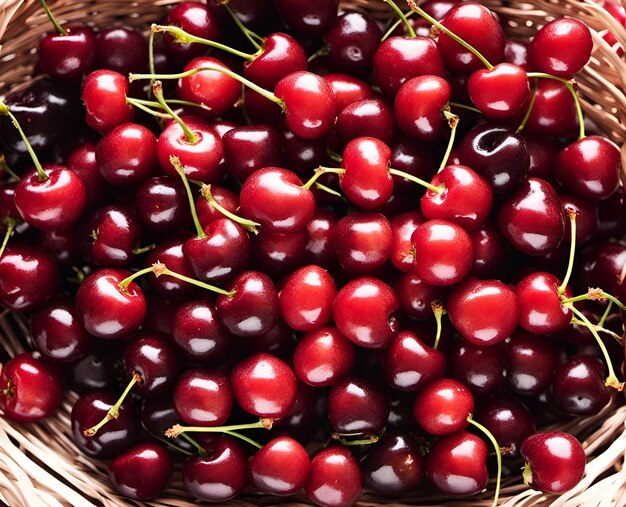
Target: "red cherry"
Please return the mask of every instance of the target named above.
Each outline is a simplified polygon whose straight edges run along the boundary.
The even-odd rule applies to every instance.
[[[129,89],[129,83],[125,76],[112,70],[101,70],[92,71],[83,81],[81,89],[81,97],[86,109],[86,121],[89,126],[100,133],[105,133],[117,126],[132,121],[133,113],[132,107],[128,105],[126,99]]]
[[[176,384],[173,396],[175,410],[179,417],[186,423],[193,426],[219,426],[225,423],[230,416],[233,402],[233,396],[228,378],[223,373],[197,369],[190,369],[181,375]]]
[[[561,281],[552,274],[544,272],[536,272],[527,276],[518,283],[515,290],[519,306],[519,326],[534,334],[550,334],[567,328],[570,324],[572,316],[571,311],[561,305],[561,300],[558,291]],[[563,297],[569,298],[574,296],[569,286],[563,293]]]
[[[418,392],[413,408],[415,418],[422,427],[429,433],[436,436],[443,436],[463,430],[469,425],[467,418],[474,412],[474,399],[468,388],[461,383],[452,379],[442,378],[433,381]]]
[[[219,41],[221,37],[219,20],[207,6],[195,1],[184,1],[175,5],[168,14],[164,24],[179,27],[188,33],[198,37],[214,41]],[[182,60],[187,61],[192,58],[200,56],[205,52],[206,48],[203,44],[195,43],[180,43],[175,41],[171,34],[166,33],[163,38],[164,45],[168,52]]]
[[[512,117],[526,102],[530,94],[530,87],[528,78],[525,71],[519,66],[508,63],[501,63],[490,69],[479,69],[471,75],[467,85],[470,97],[475,106],[489,119],[500,119]]]
[[[349,272],[360,273],[367,273],[382,266],[388,260],[392,247],[392,231],[388,220],[383,214],[374,212],[357,212],[345,216],[337,222],[334,234],[334,247],[337,259],[342,267]]]
[[[362,491],[363,478],[357,461],[346,447],[333,446],[323,450],[316,455],[311,462],[309,479],[305,489],[307,496],[317,504],[327,507],[350,507],[358,501]]]
[[[349,377],[338,381],[331,388],[328,399],[328,418],[333,429],[340,434],[351,433],[377,434],[385,428],[389,415],[389,403],[385,394],[376,386],[367,380],[355,377]]]
[[[52,33],[47,35],[40,40],[38,48],[39,64],[44,72],[56,80],[71,83],[79,83],[85,74],[92,70],[95,62],[95,38],[94,31],[88,26],[78,23],[69,23],[64,26],[65,34]]]

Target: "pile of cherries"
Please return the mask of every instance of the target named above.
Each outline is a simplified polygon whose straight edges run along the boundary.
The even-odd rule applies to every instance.
[[[41,40],[33,84],[1,101],[0,220],[0,305],[29,322],[31,351],[10,359],[5,351],[0,379],[0,409],[12,420],[31,424],[55,413],[67,389],[79,393],[68,429],[77,447],[90,457],[108,460],[111,483],[121,495],[140,500],[158,498],[177,471],[190,496],[221,503],[251,489],[277,497],[305,492],[310,500],[322,506],[352,506],[366,487],[375,494],[397,498],[419,494],[475,495],[495,476],[494,500],[497,504],[501,475],[520,475],[533,488],[558,494],[576,486],[585,472],[585,452],[576,438],[560,431],[536,431],[549,424],[601,412],[620,389],[626,254],[626,215],[618,148],[582,117],[574,78],[591,57],[590,29],[576,19],[551,20],[529,40],[507,39],[496,15],[475,2],[429,0],[405,13],[389,0],[391,22],[385,27],[365,12],[339,10],[339,0],[239,0],[178,3],[145,31],[119,26],[96,29],[85,24],[59,24],[41,0],[57,31]],[[606,8],[624,23],[624,8],[607,2]]]

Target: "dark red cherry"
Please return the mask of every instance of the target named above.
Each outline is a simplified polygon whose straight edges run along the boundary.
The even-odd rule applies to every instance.
[[[99,209],[88,223],[88,252],[86,256],[97,265],[110,267],[127,265],[135,256],[134,250],[138,245],[141,228],[135,215],[123,206],[112,205]]]
[[[352,280],[339,290],[333,304],[333,316],[337,327],[341,333],[353,342],[361,347],[377,349],[387,347],[397,332],[398,323],[393,315],[399,305],[397,296],[391,287],[378,279],[371,277],[360,277]]]
[[[122,495],[129,498],[140,500],[148,500],[158,497],[166,487],[171,477],[173,469],[172,459],[168,451],[161,445],[153,443],[144,443],[131,448],[118,455],[109,465],[109,477],[114,488]]]
[[[196,201],[195,205],[198,218],[202,227],[206,227],[212,221],[223,218],[225,216],[209,203],[210,202],[202,194]],[[211,193],[216,202],[225,209],[235,215],[239,207],[239,200],[238,195],[225,188],[211,185]]]
[[[355,377],[348,377],[335,383],[331,388],[328,400],[328,418],[333,429],[339,433],[356,433],[375,434],[379,432],[385,427],[389,414],[389,403],[385,394],[376,386],[367,380]]]
[[[518,250],[531,255],[540,255],[551,251],[557,248],[563,239],[565,227],[565,215],[557,194],[552,186],[544,180],[537,178],[525,179],[500,207],[498,211],[498,224],[502,233]]]
[[[220,436],[204,446],[207,456],[192,456],[185,462],[182,473],[183,485],[190,494],[199,499],[214,502],[224,502],[233,498],[242,493],[248,482],[248,458],[240,443],[231,436]]]
[[[125,337],[137,330],[143,321],[146,311],[146,301],[142,291],[136,283],[132,281],[125,290],[119,284],[126,278],[130,276],[131,272],[121,269],[101,269],[95,271],[84,279],[77,292],[75,302],[77,312],[87,332],[98,337],[106,339],[116,339]]]
[[[409,492],[422,482],[424,477],[424,459],[421,453],[417,442],[410,433],[402,431],[386,432],[361,463],[361,467],[364,477],[365,485],[379,493],[387,496],[398,497]]]
[[[282,161],[280,137],[276,130],[267,125],[254,125],[252,126],[239,126],[232,129],[223,135],[222,139],[224,146],[224,158],[227,171],[241,182],[245,181],[254,171],[267,167],[280,166]]]
[[[317,207],[312,218],[307,224],[306,229],[308,236],[308,241],[305,248],[305,261],[317,265],[326,268],[332,267],[335,262],[334,245],[334,232],[336,225],[337,217],[331,212],[323,208]]]
[[[38,351],[48,360],[65,363],[74,361],[83,356],[89,351],[92,343],[92,337],[88,335],[75,311],[72,304],[68,301],[61,299],[48,305],[36,313],[31,320],[31,331],[33,341]]]
[[[80,242],[78,233],[76,228],[70,229],[52,231],[38,231],[36,242],[46,251],[51,254],[57,263],[63,268],[79,264],[81,255],[80,250]]]
[[[168,14],[164,23],[166,25],[171,25],[182,28],[184,31],[197,37],[219,42],[221,38],[221,31],[219,21],[213,12],[206,5],[193,1],[186,1],[175,4]],[[184,43],[176,42],[170,33],[166,33],[163,38],[164,44],[167,51],[175,56],[180,60],[187,61],[195,57],[201,56],[206,50],[206,46],[198,43]]]
[[[355,363],[355,353],[352,343],[343,336],[334,326],[324,326],[304,335],[298,342],[294,351],[293,358],[294,372],[301,381],[309,385],[318,387],[331,385],[351,372]]]
[[[559,153],[556,163],[555,175],[565,190],[578,197],[595,201],[606,199],[616,191],[620,181],[620,162],[619,149],[611,141],[604,137],[593,135],[576,141],[568,145]]]
[[[16,356],[5,363],[0,374],[0,408],[7,417],[14,421],[22,423],[31,423],[39,421],[53,414],[61,403],[63,395],[62,379],[58,370],[44,360],[36,357],[33,353],[23,353]]]
[[[536,79],[535,102],[525,127],[525,131],[542,136],[563,137],[571,136],[577,132],[579,125],[576,104],[568,88],[561,82],[550,79]],[[520,115],[525,114],[526,106],[522,106],[519,111]]]
[[[440,22],[456,35],[471,45],[478,51],[493,65],[499,64],[504,55],[505,38],[503,30],[498,21],[488,8],[473,2],[463,2],[452,7]],[[440,33],[437,39],[437,44],[445,65],[452,72],[458,74],[469,74],[482,68],[483,64],[476,56],[445,33]]]
[[[428,284],[440,286],[448,286],[459,282],[465,278],[471,269],[473,260],[472,244],[469,234],[460,226],[452,222],[441,220],[430,220],[418,226],[411,236],[411,241],[414,246],[415,252],[414,270],[418,277]]]
[[[466,418],[474,412],[474,399],[468,388],[461,383],[453,379],[441,378],[432,381],[418,392],[413,408],[414,415],[420,426],[433,435],[439,436],[448,435],[465,429],[469,424]]]
[[[183,252],[183,247],[186,239],[174,237],[174,238],[163,240],[147,255],[145,264],[147,268],[155,263],[161,262],[167,266],[171,270],[189,277],[195,276],[187,259]],[[150,284],[159,294],[169,296],[183,296],[188,295],[193,292],[193,286],[188,283],[169,276],[164,276],[160,277],[149,277],[148,280]]]
[[[107,195],[108,186],[100,173],[96,159],[96,143],[89,141],[80,144],[71,151],[65,158],[65,165],[80,178],[85,187],[86,195],[86,207],[89,208],[101,203]]]
[[[251,251],[252,265],[258,270],[267,274],[277,280],[302,266],[307,242],[307,234],[306,229],[300,229],[296,231],[288,233],[281,233],[269,231],[262,231],[251,239]]]
[[[338,10],[339,0],[325,0],[318,2],[312,3],[306,0],[278,0],[275,2],[277,12],[290,28],[296,33],[309,36],[317,36],[322,35],[328,31],[336,21]]]
[[[376,21],[370,15],[360,12],[352,12],[348,11],[340,15],[331,29],[323,35],[328,48],[330,61],[333,67],[338,71],[361,77],[371,69],[373,56],[378,48],[383,34]]]
[[[522,132],[522,137],[526,144],[530,157],[530,164],[527,175],[530,177],[537,177],[549,181],[554,181],[554,175],[557,157],[562,149],[562,145],[553,139],[540,136],[527,132]]]
[[[619,278],[624,265],[626,262],[626,245],[617,241],[607,241],[586,249],[581,253],[577,276],[575,280],[576,286],[581,293],[586,292],[589,288],[600,287],[607,293],[615,295],[621,293]]]
[[[599,217],[599,206],[595,202],[569,195],[559,195],[562,206],[567,215],[569,209],[573,210],[576,214],[576,236],[575,238],[577,245],[587,242],[592,238],[598,227]],[[564,240],[567,244],[571,242],[571,227],[566,226]]]
[[[193,426],[219,426],[225,423],[230,416],[233,403],[233,396],[228,377],[221,372],[197,369],[190,369],[181,375],[176,384],[173,395],[174,407],[180,418],[186,423]]]
[[[69,23],[63,26],[66,35],[57,33],[49,34],[40,40],[38,50],[39,64],[44,73],[56,80],[71,83],[79,83],[85,74],[91,71],[95,63],[96,45],[94,31],[88,26],[78,23]]]
[[[438,286],[430,285],[422,281],[420,277],[413,273],[403,273],[395,282],[393,287],[396,292],[399,299],[401,308],[409,315],[417,319],[422,320],[430,319],[433,314],[431,304],[435,301],[446,301],[449,292],[447,288]]]
[[[574,74],[581,70],[590,58],[593,45],[590,29],[583,22],[570,18],[560,18],[545,24],[537,33],[530,44],[528,52],[529,60],[534,70],[546,73],[566,79],[572,78]]]
[[[126,100],[129,89],[129,84],[126,76],[111,70],[100,69],[90,73],[83,81],[81,88],[81,97],[86,110],[86,122],[93,129],[100,133],[105,133],[122,124],[132,121],[133,115],[133,110]]]
[[[361,137],[372,137],[388,144],[394,140],[395,128],[393,111],[384,101],[378,98],[370,98],[352,102],[343,109],[339,111],[335,125],[335,131],[341,144],[346,144],[352,140]]]
[[[235,398],[241,407],[249,413],[265,418],[278,418],[286,416],[294,405],[297,391],[297,381],[292,369],[285,363],[276,357],[266,353],[258,353],[239,362],[233,369],[230,376],[231,384]]]
[[[189,223],[190,219],[187,209],[188,204],[185,189],[180,180],[165,176],[157,176],[147,180],[138,188],[135,198],[135,212],[142,223],[155,232],[164,233],[179,230]]]
[[[572,318],[571,311],[561,305],[561,301],[558,290],[562,282],[552,274],[544,272],[535,272],[527,276],[518,283],[515,290],[519,306],[519,326],[534,334],[548,334],[562,330],[568,327]],[[569,298],[574,296],[569,286],[563,293],[563,297]]]
[[[509,395],[496,395],[485,402],[476,410],[475,419],[486,427],[492,434],[501,447],[511,447],[510,452],[517,451],[521,442],[528,436],[535,431],[535,425],[532,414],[526,406],[516,397]]]
[[[71,413],[71,424],[73,441],[80,450],[87,455],[94,458],[113,458],[137,442],[138,432],[137,415],[132,403],[128,400],[121,404],[118,417],[111,420],[93,436],[86,436],[82,433],[102,420],[117,400],[117,396],[105,391],[94,391],[82,395],[75,403]]]
[[[512,390],[520,394],[526,395],[537,396],[546,390],[552,380],[553,374],[559,363],[558,350],[555,345],[542,336],[532,335],[519,329],[511,337],[505,348],[507,359],[507,382]]]
[[[305,488],[305,492],[310,499],[319,505],[327,507],[349,507],[355,504],[361,495],[363,482],[363,477],[357,461],[347,448],[340,446],[331,446],[319,452],[311,461],[309,480]]]
[[[458,340],[452,346],[447,356],[448,375],[460,381],[476,395],[487,395],[495,392],[503,382],[505,377],[506,359],[503,345],[479,346],[465,340]]]
[[[470,274],[480,278],[492,278],[496,276],[504,266],[505,256],[506,251],[505,246],[505,241],[496,225],[492,221],[488,221],[479,228],[470,234],[474,256],[473,265]]]
[[[500,119],[512,117],[526,102],[530,94],[530,87],[528,78],[524,69],[516,65],[508,63],[501,63],[496,65],[491,69],[481,69],[474,72],[468,82],[468,92],[472,101],[485,117],[491,119]]]
[[[118,72],[123,75],[127,75],[132,72],[141,72],[147,67],[148,57],[148,44],[146,39],[140,31],[127,27],[105,27],[99,29],[96,36],[96,59],[97,67],[103,69],[109,69]]]
[[[554,404],[566,414],[576,416],[588,416],[596,414],[609,403],[611,396],[611,389],[604,384],[605,375],[604,365],[595,358],[588,356],[576,356],[571,358],[556,369],[552,383],[552,388]]]
[[[498,280],[488,280],[468,279],[453,289],[449,296],[447,308],[450,320],[454,326],[466,340],[476,345],[492,345],[500,342],[509,337],[517,325],[519,314],[519,306],[515,292],[508,286]]]
[[[58,268],[53,258],[43,250],[35,248],[25,243],[20,243],[13,240],[8,243],[0,259],[0,302],[10,310],[22,312],[35,309],[57,293],[60,279]]]
[[[563,493],[575,487],[582,479],[585,469],[586,459],[583,447],[575,437],[563,432],[539,432],[531,435],[522,442],[520,449],[522,456],[526,462],[524,473],[525,482],[534,488],[549,493]]]
[[[488,482],[488,473],[486,465],[487,453],[487,447],[483,440],[471,433],[461,431],[443,437],[436,441],[426,457],[425,466],[426,475],[432,484],[439,490],[448,495],[471,495],[480,492]]]
[[[341,111],[350,104],[359,100],[376,98],[376,94],[370,85],[364,81],[348,74],[332,73],[324,76],[326,81],[331,87],[336,101],[337,111]]]
[[[443,153],[439,148],[435,149],[433,145],[427,142],[419,141],[402,136],[397,136],[394,142],[391,146],[392,153],[389,165],[393,168],[412,174],[426,181],[430,181],[437,172],[440,160]],[[394,179],[394,187],[403,192],[414,193],[416,189],[415,183],[405,178],[396,177]]]
[[[89,352],[81,358],[76,360],[70,365],[68,365],[66,379],[69,387],[73,390],[81,394],[92,391],[99,390],[110,390],[118,388],[120,386],[114,378],[118,376],[119,358],[121,351],[120,347],[110,347],[111,342],[106,342],[94,340],[92,346]]]
[[[269,494],[283,496],[294,494],[306,486],[309,477],[310,467],[310,460],[306,450],[299,442],[287,436],[280,436],[267,443],[250,459],[248,472],[251,484],[261,491]],[[289,462],[289,466],[284,465]]]
[[[282,143],[282,159],[285,167],[290,167],[292,171],[302,177],[309,177],[315,169],[327,162],[327,150],[326,152],[327,141],[325,138],[315,139],[304,139],[285,129],[280,132]]]
[[[381,213],[364,211],[350,214],[340,219],[336,225],[334,235],[334,246],[336,257],[342,267],[351,273],[367,273],[382,266],[388,260],[392,247],[392,231],[388,219]]]
[[[36,171],[31,170],[24,174],[15,189],[15,205],[23,219],[30,224],[40,229],[48,231],[66,229],[75,224],[82,215],[86,202],[86,191],[84,185],[78,176],[64,166],[49,164],[43,164],[43,171],[48,178],[42,180]]]

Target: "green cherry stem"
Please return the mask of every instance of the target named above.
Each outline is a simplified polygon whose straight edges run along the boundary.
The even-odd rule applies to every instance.
[[[437,186],[431,184],[409,173],[397,169],[389,168],[388,172],[392,175],[400,177],[407,179],[432,191],[439,194],[446,188],[443,185]]]
[[[6,224],[7,228],[2,244],[0,247],[0,259],[3,254],[8,243],[9,238],[11,237],[18,222],[16,219],[8,216],[4,218],[4,223]]]
[[[93,437],[98,431],[101,428],[110,421],[119,417],[119,411],[122,404],[132,388],[137,383],[141,383],[142,379],[140,373],[134,372],[132,377],[126,388],[115,404],[110,408],[104,418],[96,425],[83,431],[83,435],[89,437]]]
[[[445,119],[447,120],[451,130],[449,141],[443,158],[439,168],[437,172],[441,172],[446,166],[451,153],[455,138],[457,127],[460,120],[458,116],[444,109],[443,114]]]
[[[206,450],[194,439],[185,433],[182,433],[181,436],[197,449],[200,456],[205,457],[207,456]]]
[[[437,300],[431,301],[431,308],[435,317],[436,323],[436,334],[435,341],[433,347],[434,350],[437,350],[440,341],[442,329],[442,317],[445,311],[441,302]]]
[[[416,37],[416,33],[403,12],[402,11],[393,0],[382,0],[385,2],[394,10],[400,19],[406,26],[409,37],[414,38]]]
[[[225,434],[238,438],[254,446],[259,449],[263,448],[260,444],[248,437],[240,433],[233,431],[224,431]]]
[[[171,115],[157,111],[151,109],[138,100],[127,96],[126,100],[127,104],[129,104],[141,110],[154,117],[164,119],[172,119]]]
[[[495,450],[497,463],[497,468],[496,485],[494,494],[494,498],[492,506],[495,507],[497,506],[499,498],[501,481],[502,469],[502,454],[500,446],[491,432],[484,426],[473,419],[471,413],[467,419],[469,423],[477,428],[484,433],[491,442]]]
[[[196,43],[201,44],[225,51],[250,61],[254,59],[254,55],[245,53],[229,47],[217,42],[192,35],[181,28],[173,25],[167,26],[155,24],[151,25],[151,32],[163,32],[170,33],[177,43],[185,43],[183,44]],[[258,45],[254,45],[259,49]]]
[[[381,39],[381,43],[385,41],[386,39],[390,37],[390,36],[400,24],[404,22],[406,23],[409,17],[416,13],[412,10],[406,13],[403,13],[403,18],[398,19],[393,23],[390,26],[385,33]]]
[[[239,216],[232,213],[223,207],[216,201],[211,192],[211,185],[203,184],[201,190],[202,194],[212,207],[228,218],[239,224],[254,235],[259,233],[258,227],[262,224]]]
[[[536,72],[528,72],[527,75],[530,78],[539,78],[550,79],[555,80],[560,82],[567,87],[571,94],[574,99],[578,117],[579,125],[579,135],[578,139],[582,139],[586,137],[585,136],[584,117],[580,100],[574,88],[574,81],[569,81],[546,73]]]
[[[569,282],[572,273],[575,255],[576,237],[576,221],[577,213],[574,209],[567,207],[565,211],[570,221],[570,249],[567,270],[564,278],[561,284],[558,288],[558,294],[560,298],[563,295]]]
[[[380,438],[385,431],[385,428],[378,434],[374,434],[352,433],[351,434],[333,433],[330,438],[337,441],[343,445],[347,446],[366,445],[373,444],[379,441]],[[347,436],[361,436],[364,438],[353,439],[349,439],[343,438]]]
[[[242,32],[250,42],[258,51],[263,50],[261,46],[257,41],[263,42],[263,38],[247,28],[241,21],[232,9],[229,4],[228,0],[223,0],[225,1],[220,2],[221,6],[225,8],[237,26]]]
[[[285,105],[283,100],[279,98],[273,93],[257,85],[251,81],[235,73],[229,69],[215,65],[206,65],[206,66],[194,68],[184,72],[171,74],[147,74],[131,73],[128,78],[130,83],[136,80],[149,79],[180,79],[188,77],[204,71],[212,71],[219,72],[232,78],[238,81],[247,87],[255,91],[267,99],[278,104],[283,112],[285,111]]]
[[[593,328],[599,333],[603,333],[613,337],[620,345],[623,345],[623,341],[622,337],[614,332],[603,327],[599,324],[592,324]],[[576,325],[580,325],[587,326],[584,322],[575,317],[573,317],[570,323]]]
[[[449,102],[450,107],[453,107],[462,109],[480,114],[482,114],[480,110],[478,108],[464,104],[456,102]]]
[[[20,177],[9,167],[6,161],[5,155],[0,153],[0,171],[2,171],[9,175],[12,178],[17,181],[20,181]]]
[[[570,303],[562,303],[563,306],[571,311],[590,331],[596,340],[598,345],[601,350],[607,364],[608,371],[609,375],[605,381],[605,385],[612,387],[619,391],[623,391],[624,384],[619,382],[615,374],[607,349],[595,328],[595,327],[587,318],[584,314],[574,307],[574,305]]]
[[[321,56],[325,56],[329,54],[329,50],[328,46],[323,46],[310,55],[307,59],[308,64],[309,63]]]
[[[156,248],[156,243],[152,243],[143,247],[138,246],[131,251],[135,255],[140,255],[144,253],[148,252]]]
[[[45,0],[40,0],[40,2],[48,17],[52,23],[59,34],[64,36],[68,35],[67,31],[57,22],[49,8]]]
[[[316,188],[325,192],[332,195],[343,198],[342,194],[335,190],[329,187],[318,182],[315,182],[315,184]]]
[[[264,428],[270,430],[273,424],[273,419],[267,418],[262,418],[258,421],[259,422],[235,425],[210,427],[200,426],[184,426],[177,424],[165,431],[165,436],[169,438],[176,438],[189,432],[200,432],[223,433],[243,440],[260,449],[262,446],[248,437],[239,433],[240,430]]]
[[[610,300],[606,308],[597,325],[600,327],[604,326],[604,324],[610,313],[614,304],[614,302]]]
[[[617,298],[599,288],[589,288],[587,293],[567,299],[563,298],[561,303],[571,304],[582,301],[589,300],[595,301],[600,300],[608,300],[618,306],[622,310],[626,311],[626,306]]]
[[[166,102],[163,95],[162,83],[160,80],[156,80],[152,86],[152,90],[154,95],[158,102],[167,113],[177,122],[184,132],[187,138],[187,141],[191,144],[195,144],[198,140],[197,136],[193,133],[185,123],[169,106]]]
[[[525,115],[516,131],[518,134],[522,132],[532,112],[534,105],[536,97],[537,87],[536,81],[535,80],[531,96],[531,99],[527,109]]]
[[[155,32],[151,31],[149,35],[148,46],[149,50],[148,57],[148,64],[149,64],[148,68],[150,73],[153,74],[155,73],[154,49],[154,38]],[[152,87],[154,83],[154,80],[150,80],[150,86],[148,92],[148,97],[152,97]]]
[[[494,67],[478,50],[448,29],[418,6],[415,0],[406,0],[410,8],[433,25],[442,32],[446,34],[480,59],[487,69],[490,70]]]
[[[0,101],[0,115],[8,116],[14,126],[17,130],[35,166],[38,177],[40,182],[48,180],[48,175],[44,171],[30,143],[16,118],[5,103]]]
[[[207,237],[199,221],[192,192],[190,187],[189,182],[179,158],[171,154],[170,158],[170,162],[181,178],[186,191],[194,224],[196,229],[196,233],[198,238],[202,239]]]

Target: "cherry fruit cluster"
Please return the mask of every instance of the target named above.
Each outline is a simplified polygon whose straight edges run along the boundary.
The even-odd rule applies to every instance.
[[[392,19],[386,29],[367,13],[339,10],[338,0],[211,0],[206,4],[187,1],[176,4],[149,28],[149,38],[133,28],[59,24],[42,1],[57,31],[40,40],[36,80],[25,90],[8,95],[0,107],[3,147],[0,214],[5,235],[0,251],[0,303],[28,320],[33,350],[5,362],[0,378],[0,406],[7,417],[32,424],[55,412],[66,388],[80,393],[70,416],[74,443],[90,458],[110,459],[110,481],[120,494],[139,501],[157,498],[167,486],[179,460],[184,488],[198,499],[223,503],[252,487],[271,496],[302,492],[322,506],[350,506],[358,500],[364,486],[382,496],[403,497],[420,487],[455,496],[478,494],[495,475],[494,504],[498,501],[501,473],[520,474],[531,487],[558,494],[577,486],[585,470],[582,444],[565,432],[536,430],[546,424],[599,413],[622,386],[614,368],[623,362],[621,311],[625,309],[626,217],[618,148],[583,118],[574,77],[589,61],[593,44],[589,29],[576,19],[557,19],[540,28],[531,40],[508,40],[496,15],[478,3],[447,0],[410,1],[407,13],[388,0]],[[616,16],[626,17],[617,4],[606,4]]]

